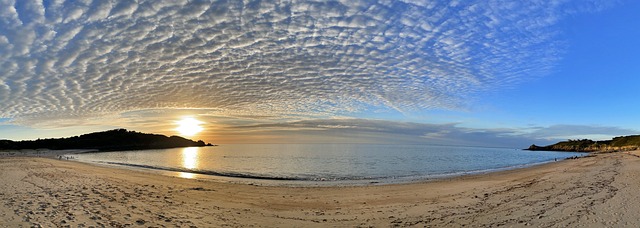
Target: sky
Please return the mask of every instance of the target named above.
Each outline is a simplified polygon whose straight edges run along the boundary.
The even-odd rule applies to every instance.
[[[639,105],[635,93],[640,85],[640,13],[640,2],[623,0],[441,1],[414,0],[266,1],[178,0],[174,1],[40,0],[0,0],[0,139],[25,140],[70,136],[117,128],[170,135],[181,135],[178,124],[186,118],[198,120],[203,131],[188,137],[217,144],[240,143],[400,143],[523,148],[531,144],[549,144],[560,140],[585,138],[604,139],[622,135],[640,134]]]

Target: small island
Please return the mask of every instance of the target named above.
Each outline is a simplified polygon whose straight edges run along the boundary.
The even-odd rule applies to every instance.
[[[58,150],[73,149],[89,149],[101,151],[143,150],[146,149],[162,149],[184,147],[196,147],[213,146],[212,144],[201,141],[203,140],[195,141],[178,136],[168,136],[157,134],[142,133],[133,131],[129,131],[125,129],[116,129],[102,132],[97,132],[66,138],[56,138],[18,141],[6,140],[0,140],[0,150],[44,149]]]
[[[632,135],[630,136],[624,136],[616,137],[610,140],[596,141],[588,139],[570,140],[559,142],[558,143],[546,146],[538,146],[534,144],[524,150],[539,151],[555,151],[578,152],[607,152],[630,151],[636,150],[640,149],[640,135]]]

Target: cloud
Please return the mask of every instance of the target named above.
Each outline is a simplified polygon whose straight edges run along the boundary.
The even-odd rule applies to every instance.
[[[584,138],[600,140],[607,140],[617,136],[632,135],[640,134],[640,131],[630,129],[626,129],[618,127],[600,126],[576,125],[551,125],[553,126],[535,128],[528,136],[534,138],[541,138],[552,140],[582,139]]]
[[[363,111],[370,107],[382,107],[404,111],[427,109],[464,109],[466,101],[479,92],[509,86],[549,72],[557,63],[564,49],[555,24],[568,14],[602,8],[601,1],[533,1],[504,3],[496,1],[463,1],[454,3],[431,1],[213,1],[156,1],[148,0],[111,2],[107,1],[32,1],[0,0],[0,118],[12,118],[16,123],[31,124],[35,122],[91,116],[97,117],[138,110],[165,108],[211,108],[230,115],[307,115],[330,116],[336,113]]]
[[[640,134],[639,131],[613,127],[581,125],[554,125],[546,127],[512,128],[472,128],[464,127],[457,123],[434,124],[380,120],[343,118],[337,119],[316,119],[285,121],[279,119],[242,121],[238,119],[222,119],[216,117],[216,125],[219,126],[209,140],[221,143],[274,143],[305,143],[309,142],[318,143],[360,143],[401,144],[431,144],[521,148],[525,148],[532,144],[547,145],[569,139],[579,139],[586,138],[598,140],[608,140],[616,136]]]
[[[313,119],[284,122],[238,125],[237,123],[217,130],[217,134],[213,138],[224,143],[235,138],[247,140],[248,136],[269,136],[266,141],[283,143],[306,142],[348,143],[417,144],[429,144],[504,147],[519,148],[524,148],[534,143],[543,145],[553,143],[551,140],[532,137],[520,129],[474,129],[462,127],[455,123],[443,124],[432,124],[363,119]],[[235,134],[230,138],[224,138],[228,134]],[[251,141],[255,143],[264,141]],[[260,140],[259,137],[253,140]]]

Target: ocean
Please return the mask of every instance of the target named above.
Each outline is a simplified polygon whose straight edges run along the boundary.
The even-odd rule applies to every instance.
[[[518,168],[565,159],[569,157],[586,155],[582,153],[536,151],[526,151],[517,149],[447,146],[419,145],[334,144],[233,144],[211,147],[198,147],[152,150],[88,153],[72,155],[79,161],[127,167],[137,169],[153,170],[184,178],[194,178],[263,185],[286,185],[297,186],[320,185],[352,185],[414,182],[462,175],[497,171]]]

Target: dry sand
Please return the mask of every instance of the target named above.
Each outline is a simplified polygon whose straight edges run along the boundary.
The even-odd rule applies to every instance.
[[[425,183],[355,187],[323,187],[305,188],[256,186],[185,179],[144,172],[98,166],[76,162],[34,157],[6,157],[0,159],[0,226],[9,227],[66,227],[139,227],[232,227],[255,226],[280,227],[369,227],[407,226],[458,227],[464,226],[553,227],[640,227],[640,196],[637,192],[640,186],[640,152],[603,154],[522,169],[481,175],[467,176]]]

